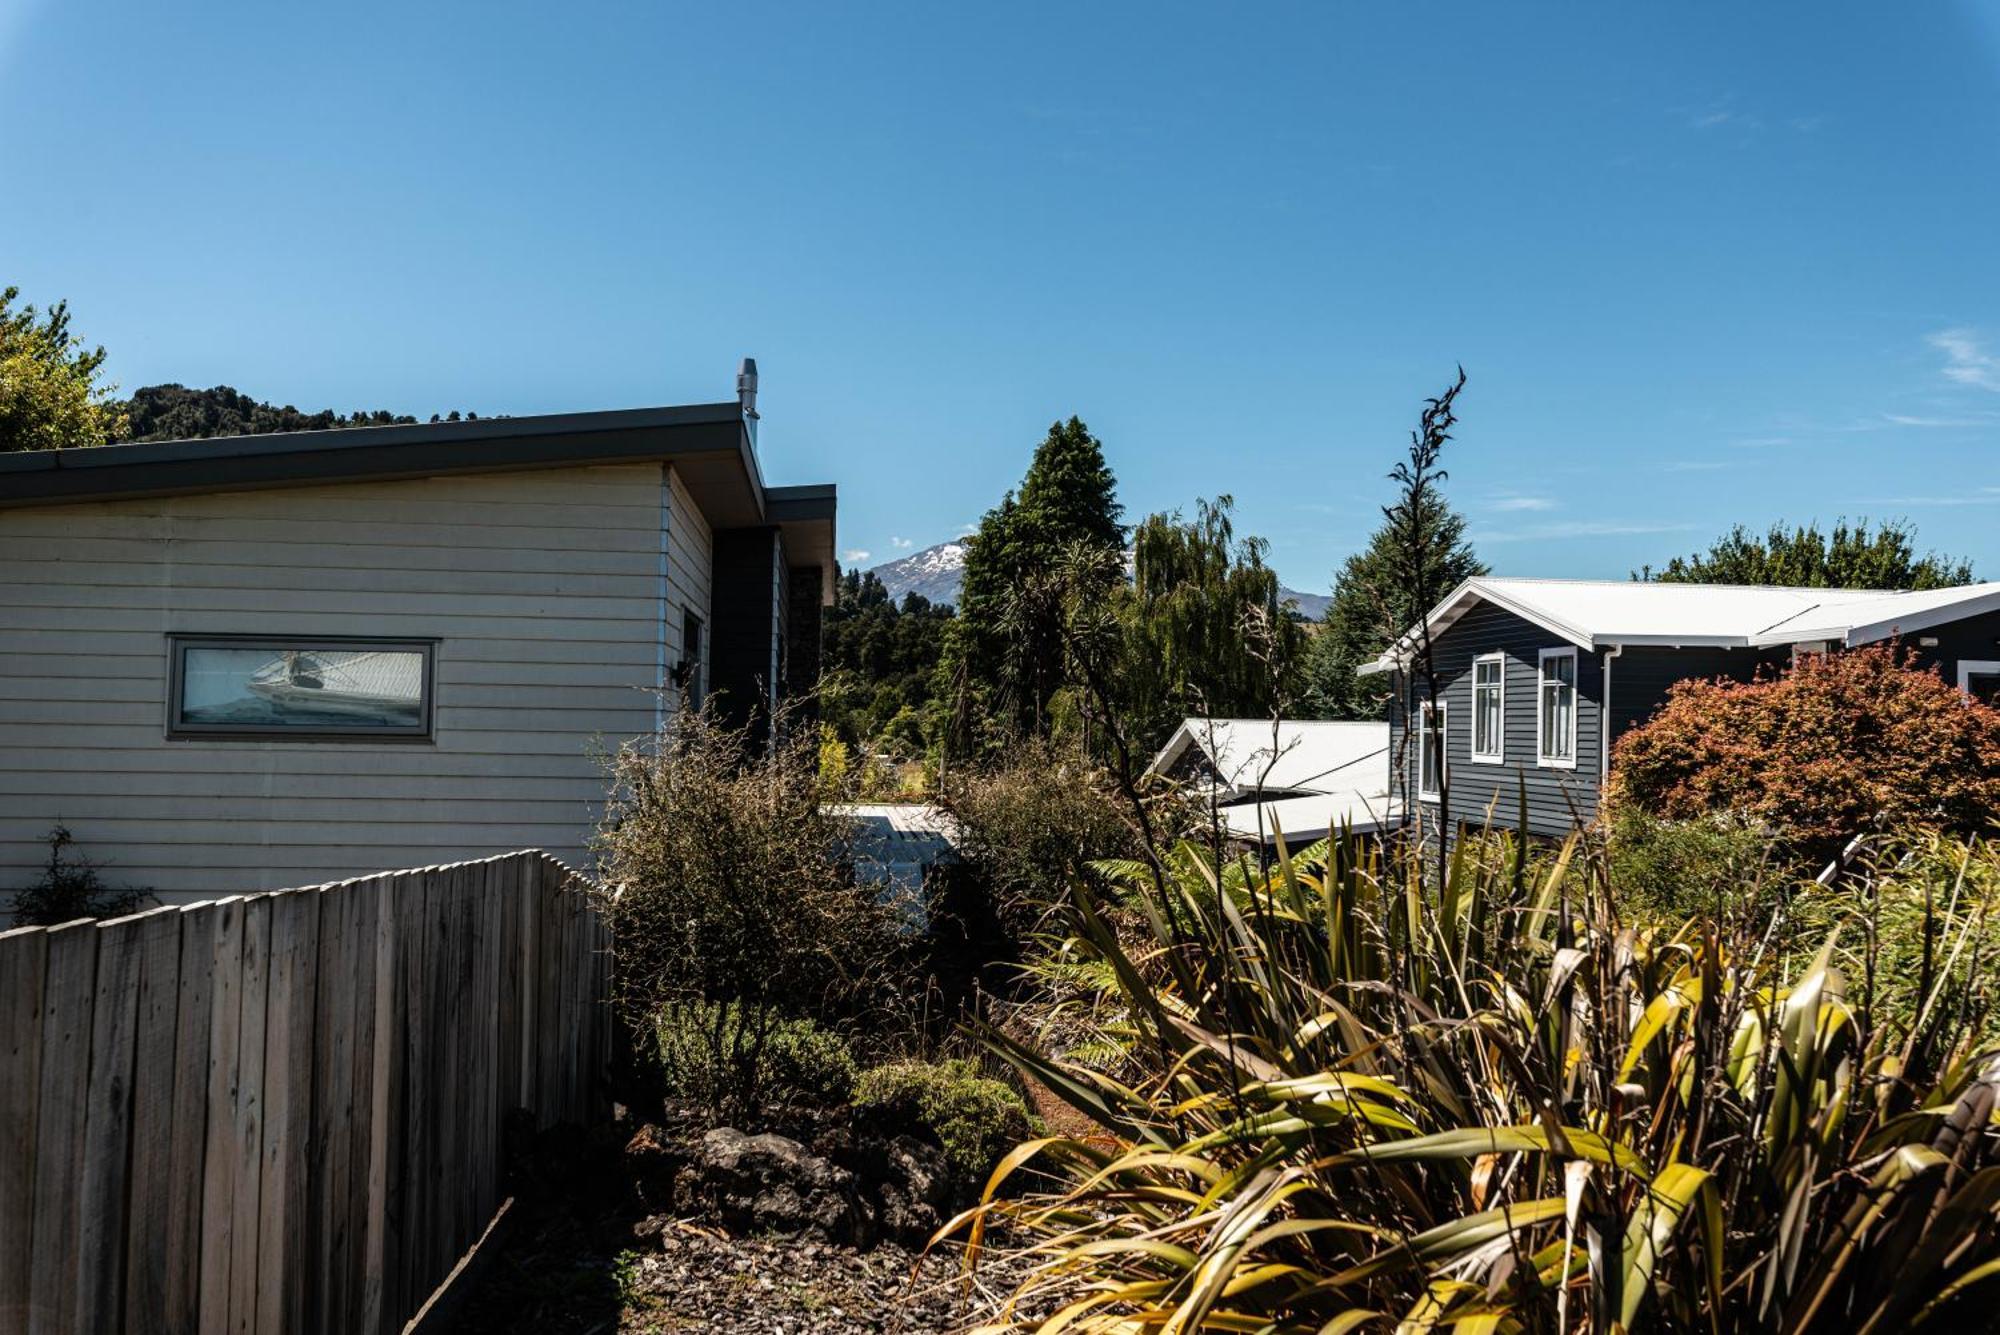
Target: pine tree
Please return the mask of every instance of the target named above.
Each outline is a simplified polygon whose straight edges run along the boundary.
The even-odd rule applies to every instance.
[[[1038,734],[1047,731],[1050,701],[1063,684],[1046,648],[1058,637],[1018,597],[1023,588],[1044,583],[1075,548],[1118,552],[1124,537],[1114,475],[1104,459],[1101,444],[1077,417],[1053,424],[1034,454],[1020,487],[986,515],[967,545],[957,617],[940,668],[939,695],[948,702],[951,718],[948,741],[958,753],[973,749],[981,732]]]

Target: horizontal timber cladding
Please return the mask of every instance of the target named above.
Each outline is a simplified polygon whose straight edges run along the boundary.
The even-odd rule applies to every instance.
[[[332,1335],[401,1331],[498,1211],[507,1159],[505,1128],[518,1109],[537,1128],[599,1120],[612,1035],[609,938],[580,877],[544,853],[529,851],[300,889],[166,908],[116,920],[0,932],[0,1331],[104,1331]]]
[[[669,599],[707,606],[710,559],[708,529],[669,466],[654,462],[0,510],[0,888],[31,883],[47,854],[41,840],[60,822],[111,884],[150,888],[168,903],[499,851],[532,839],[580,863],[605,788],[600,755],[656,727],[663,570]],[[167,738],[170,635],[434,640],[434,735],[426,740]],[[679,636],[678,606],[666,634]]]
[[[1577,649],[1576,734],[1574,768],[1538,766],[1537,699],[1540,651],[1574,647],[1554,633],[1491,604],[1479,603],[1436,638],[1432,650],[1440,697],[1446,704],[1450,823],[1481,825],[1490,808],[1494,825],[1513,827],[1525,793],[1530,833],[1560,835],[1594,817],[1599,776],[1602,675],[1600,658],[1587,650]],[[1503,761],[1474,763],[1471,752],[1473,662],[1479,656],[1497,652],[1504,656]],[[1391,708],[1391,764],[1402,766],[1398,790],[1416,793],[1416,747],[1406,736],[1404,709]],[[1436,818],[1436,804],[1425,802],[1431,820]],[[1414,698],[1423,688],[1409,684]]]

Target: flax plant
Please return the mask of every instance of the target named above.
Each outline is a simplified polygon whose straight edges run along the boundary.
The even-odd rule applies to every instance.
[[[986,1041],[1095,1121],[1101,1134],[1031,1140],[1001,1161],[980,1204],[952,1223],[974,1266],[988,1244],[1023,1248],[1033,1269],[990,1329],[1093,1332],[1624,1331],[1881,1332],[1979,1327],[1974,1293],[2000,1272],[2000,1144],[1993,1118],[2000,1066],[1967,1027],[1955,1037],[1923,1023],[1974,985],[1984,914],[1945,918],[1919,995],[1880,1009],[1842,962],[1876,958],[1870,893],[1831,922],[1749,907],[1656,927],[1623,921],[1600,855],[1579,837],[1546,854],[1499,837],[1461,839],[1438,875],[1431,855],[1341,833],[1268,867],[1184,842],[1150,864],[1105,865],[1142,908],[1144,933],[1115,935],[1088,896],[1078,895],[1069,959],[1092,963],[1111,1004],[1097,1007],[1118,1062],[1057,1061],[995,1031]]]

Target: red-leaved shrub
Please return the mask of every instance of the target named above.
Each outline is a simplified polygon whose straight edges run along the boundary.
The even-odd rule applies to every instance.
[[[1938,675],[1915,665],[1911,654],[1892,645],[1803,657],[1786,672],[1749,683],[1693,680],[1677,683],[1655,717],[1618,740],[1605,801],[1609,810],[1627,806],[1672,820],[1729,811],[1758,821],[1801,854],[1824,857],[1851,836],[1879,822],[1977,833],[2000,823],[2000,711],[1974,702]]]

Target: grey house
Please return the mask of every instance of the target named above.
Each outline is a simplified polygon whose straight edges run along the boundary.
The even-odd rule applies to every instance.
[[[833,594],[835,488],[766,486],[756,450],[755,367],[746,364],[736,400],[697,405],[275,435],[0,456],[0,894],[34,881],[52,825],[63,823],[110,883],[153,888],[167,901],[300,884],[537,846],[580,865],[606,786],[599,753],[665,725],[684,693],[750,723],[817,676],[820,608]]]
[[[1615,740],[1658,710],[1673,682],[1691,678],[1752,679],[1760,669],[1783,667],[1795,653],[1900,640],[1925,664],[1976,697],[1992,702],[2000,692],[2000,582],[1918,592],[1479,577],[1468,580],[1362,673],[1389,675],[1390,783],[1403,811],[1419,810],[1436,821],[1440,786],[1448,787],[1451,822],[1515,824],[1525,790],[1528,833],[1556,836],[1593,817]],[[1436,708],[1414,669],[1418,640],[1427,628],[1437,684]]]

